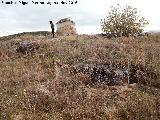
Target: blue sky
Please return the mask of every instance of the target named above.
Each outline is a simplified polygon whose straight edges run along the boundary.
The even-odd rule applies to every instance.
[[[68,17],[75,21],[77,30],[79,34],[90,34],[101,33],[100,22],[100,20],[106,17],[108,11],[110,6],[113,5],[119,4],[123,6],[124,5],[130,5],[137,8],[140,12],[140,14],[146,18],[149,22],[150,24],[144,29],[147,30],[156,30],[154,31],[160,30],[160,14],[158,13],[160,10],[160,1],[158,0],[93,0],[77,0],[77,4],[69,5],[64,5],[60,4],[56,5],[39,5],[29,4],[24,6],[20,4],[8,5],[2,4],[2,0],[0,0],[0,36],[16,33],[28,31],[46,31],[44,30],[50,31],[49,20],[51,20],[55,23],[62,18]],[[62,0],[44,0],[47,1],[56,1],[60,2]],[[27,2],[31,2],[33,0],[22,0]],[[18,0],[11,0],[15,2]],[[67,2],[70,0],[63,0]],[[38,1],[43,1],[41,0],[35,0]],[[10,1],[8,0],[3,0],[6,1]]]

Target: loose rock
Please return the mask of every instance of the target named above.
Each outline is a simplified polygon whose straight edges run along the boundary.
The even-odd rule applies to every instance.
[[[93,83],[103,83],[109,85],[118,85],[123,83],[127,78],[128,74],[128,70],[123,68],[124,69],[118,69],[112,68],[107,65],[102,65],[86,64],[81,63],[74,65],[72,69],[72,73],[77,73],[82,72],[82,73],[90,75],[91,78]]]
[[[16,51],[24,54],[29,54],[27,53],[33,52],[38,49],[39,49],[40,46],[38,46],[40,45],[34,42],[26,41],[22,41],[17,43],[16,42],[17,49],[16,47]]]

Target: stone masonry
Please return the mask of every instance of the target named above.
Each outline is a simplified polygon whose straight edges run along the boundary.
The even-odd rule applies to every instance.
[[[75,22],[74,22],[68,18],[66,18],[59,20],[56,24],[57,28],[57,32],[56,30],[57,35],[73,35],[77,34],[75,26]]]

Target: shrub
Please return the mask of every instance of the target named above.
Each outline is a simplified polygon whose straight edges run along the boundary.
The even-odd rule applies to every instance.
[[[111,6],[110,9],[108,16],[104,19],[101,20],[102,33],[103,31],[109,37],[113,37],[128,36],[126,37],[132,36],[139,35],[143,32],[143,28],[147,25],[149,24],[145,19],[145,18],[140,16],[138,13],[137,9],[130,6],[126,6],[122,7],[119,5],[118,5],[115,7]]]

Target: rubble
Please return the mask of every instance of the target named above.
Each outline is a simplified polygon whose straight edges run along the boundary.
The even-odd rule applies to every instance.
[[[109,85],[119,85],[123,83],[124,81],[125,80],[126,80],[129,73],[128,74],[128,69],[116,69],[105,65],[101,65],[87,64],[80,63],[75,65],[74,65],[71,72],[75,74],[81,72],[85,74],[91,75],[90,76],[93,83],[103,83]]]
[[[136,65],[131,64],[129,67],[129,68],[124,66],[118,65],[120,64],[115,65],[105,64],[88,64],[81,63],[73,65],[71,72],[71,73],[78,74],[76,73],[81,73],[89,75],[91,78],[92,83],[101,83],[109,85],[121,85],[126,83],[129,84],[140,83],[145,85],[146,83],[147,85],[147,78],[150,77],[150,79],[156,79],[158,78],[158,74],[155,73],[150,69],[145,68],[145,66],[139,65],[140,64]]]
[[[20,41],[22,42],[17,42],[16,45],[17,46],[16,51],[24,54],[27,54],[36,50],[37,48],[38,50],[40,46],[38,46],[40,45],[34,42],[26,41]]]

